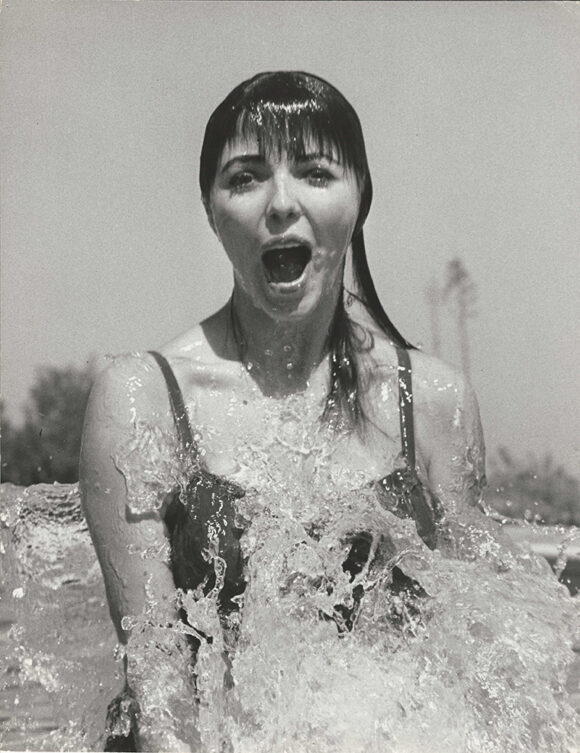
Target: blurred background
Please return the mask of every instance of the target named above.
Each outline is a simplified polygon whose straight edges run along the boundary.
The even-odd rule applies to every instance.
[[[198,158],[205,124],[213,109],[235,84],[261,70],[302,69],[328,78],[352,102],[363,124],[376,194],[365,232],[371,269],[386,311],[407,338],[467,371],[479,397],[489,457],[490,499],[504,514],[580,525],[580,443],[578,436],[580,228],[579,133],[580,7],[573,2],[491,3],[419,2],[108,2],[4,0],[0,21],[1,87],[2,409],[2,480],[25,484],[45,481],[75,482],[82,417],[90,384],[106,354],[155,348],[211,313],[227,299],[231,285],[230,266],[206,223],[197,185]]]

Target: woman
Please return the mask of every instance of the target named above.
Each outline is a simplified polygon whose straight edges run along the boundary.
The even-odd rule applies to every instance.
[[[438,551],[469,558],[470,546],[450,537],[451,522],[479,504],[484,477],[484,452],[476,399],[463,378],[443,363],[411,347],[391,324],[377,297],[366,260],[362,229],[371,204],[372,188],[360,123],[353,109],[335,88],[316,76],[294,72],[261,73],[234,89],[209,119],[201,156],[200,185],[208,220],[233,265],[234,285],[231,299],[220,311],[156,352],[119,358],[99,377],[91,396],[84,434],[81,469],[84,508],[103,571],[113,621],[125,648],[126,692],[111,708],[112,745],[135,745],[141,750],[217,749],[226,743],[235,747],[238,727],[262,730],[277,723],[265,708],[277,693],[280,708],[291,703],[282,679],[292,672],[283,663],[290,652],[297,666],[313,644],[312,662],[324,654],[329,679],[336,651],[355,651],[344,666],[360,667],[379,643],[383,652],[420,632],[428,618],[428,574],[419,571]],[[354,283],[345,289],[345,265],[349,258]],[[251,706],[269,682],[270,696]],[[324,736],[313,721],[313,740]],[[254,676],[262,678],[245,697]]]

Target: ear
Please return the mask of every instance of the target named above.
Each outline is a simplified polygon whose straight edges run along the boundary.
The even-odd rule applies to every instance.
[[[204,206],[206,213],[207,218],[211,228],[218,238],[219,240],[219,235],[217,231],[215,222],[213,212],[210,201],[202,197],[202,202]]]

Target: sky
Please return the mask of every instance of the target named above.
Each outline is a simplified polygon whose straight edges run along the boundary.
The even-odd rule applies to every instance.
[[[203,214],[197,181],[201,142],[208,115],[236,84],[261,70],[302,69],[327,78],[353,103],[363,125],[375,192],[365,231],[371,270],[387,313],[406,337],[430,352],[433,344],[426,287],[443,282],[448,261],[459,256],[478,289],[474,315],[468,322],[472,381],[479,398],[489,456],[505,445],[519,458],[550,454],[570,472],[580,477],[579,415],[580,203],[580,6],[572,2],[198,2],[187,0],[58,0],[51,2],[4,0],[0,14],[1,104],[0,240],[2,256],[2,394],[11,417],[17,420],[38,366],[84,365],[104,355],[158,347],[218,308],[229,296],[232,279],[228,263]],[[450,306],[441,310],[442,355],[459,365],[456,327]]]

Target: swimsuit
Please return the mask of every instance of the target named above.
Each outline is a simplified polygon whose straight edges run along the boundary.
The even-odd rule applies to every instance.
[[[216,585],[213,565],[200,554],[209,547],[211,537],[217,537],[219,544],[219,554],[226,562],[225,578],[220,594],[221,605],[225,608],[231,607],[231,599],[243,592],[245,585],[242,557],[239,542],[244,530],[236,526],[234,501],[244,496],[245,492],[240,486],[201,467],[192,475],[185,491],[175,495],[168,506],[165,518],[171,544],[173,574],[176,587],[186,590],[196,588],[203,583],[204,592],[208,593]],[[399,380],[399,411],[402,451],[405,465],[372,484],[376,488],[381,505],[399,517],[414,519],[418,533],[429,548],[434,549],[437,544],[439,510],[434,499],[427,495],[417,474],[415,452],[411,363],[407,350],[397,348]],[[166,359],[159,352],[149,351],[157,362],[166,381],[171,408],[182,452],[187,456],[198,457],[198,450],[187,415],[182,393],[174,374]],[[351,551],[343,568],[353,576],[361,570],[368,556],[369,544],[363,534],[353,542]]]

